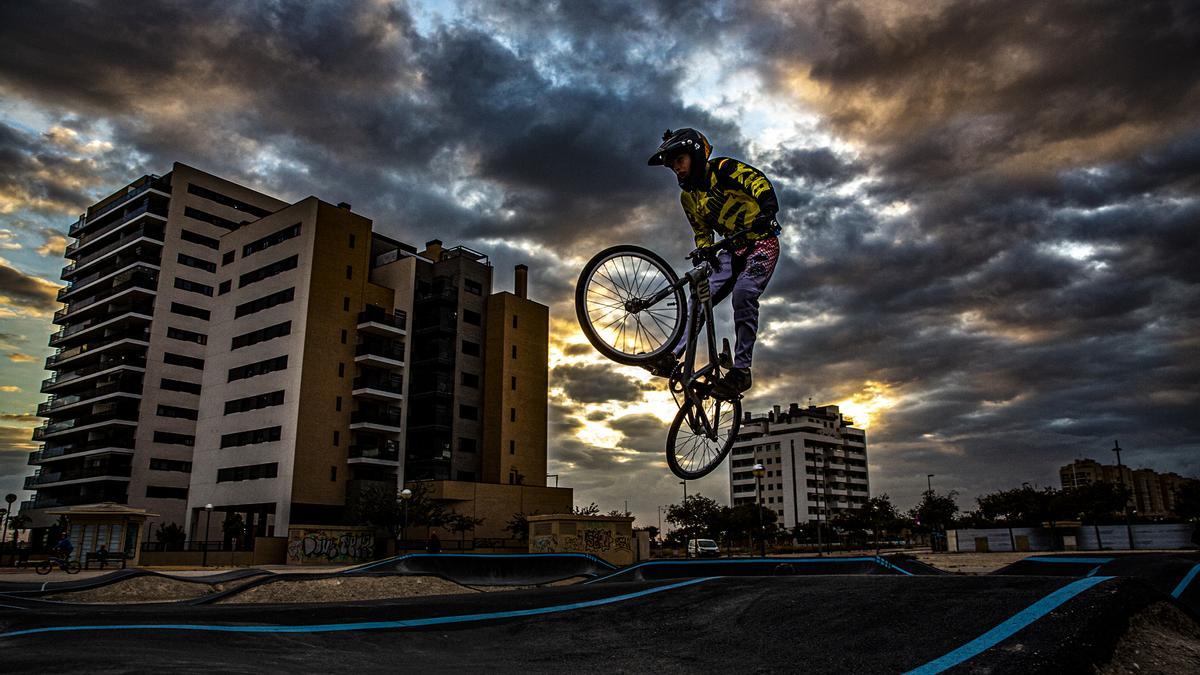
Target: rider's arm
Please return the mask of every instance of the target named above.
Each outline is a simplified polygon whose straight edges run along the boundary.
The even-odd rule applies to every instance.
[[[715,170],[718,180],[718,187],[737,189],[741,190],[750,195],[757,203],[759,207],[758,220],[769,221],[774,218],[779,208],[777,196],[768,178],[760,171],[749,165],[734,159],[726,158],[718,162]]]
[[[681,193],[681,204],[691,226],[694,234],[694,238],[697,248],[703,248],[713,244],[713,229],[697,219],[694,214],[691,201],[692,197],[686,192]]]

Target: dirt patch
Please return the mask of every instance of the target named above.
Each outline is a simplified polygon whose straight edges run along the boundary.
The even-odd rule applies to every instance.
[[[524,590],[542,587],[550,587],[572,585],[584,582],[590,577],[582,576],[576,576],[560,580],[538,585],[491,585],[487,586],[479,585],[471,585],[470,588],[483,592],[496,592],[516,590]]]
[[[283,580],[256,586],[236,595],[217,601],[222,604],[249,603],[293,603],[338,602],[454,594],[474,593],[478,591],[444,579],[428,576],[349,576],[320,579]]]
[[[919,561],[949,572],[975,575],[988,574],[1025,558],[1037,554],[1025,552],[971,553],[916,553],[912,555]]]
[[[188,582],[157,576],[137,576],[97,588],[58,594],[46,597],[51,600],[76,603],[139,603],[173,601],[193,599],[245,583],[240,580],[223,584],[211,584]]]
[[[1130,673],[1200,673],[1200,625],[1180,609],[1167,602],[1158,602],[1131,618],[1128,632],[1120,639],[1110,662],[1097,670],[1100,675],[1116,675]]]

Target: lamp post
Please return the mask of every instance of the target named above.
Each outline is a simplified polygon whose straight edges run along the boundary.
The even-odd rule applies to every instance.
[[[686,479],[678,482],[683,488],[683,508],[686,509],[687,489]],[[685,534],[684,544],[685,558],[686,559],[690,558],[689,541],[686,537],[686,532]]]
[[[408,513],[408,503],[411,498],[413,493],[410,489],[404,488],[399,493],[403,506],[403,521],[402,538],[404,541],[404,550],[407,554],[407,535]]]
[[[935,475],[936,474],[927,474],[927,492],[932,493],[931,480]]]
[[[204,508],[206,513],[206,524],[204,533],[203,548],[203,555],[202,566],[207,567],[208,537],[210,536],[211,514],[213,510],[213,504],[207,503]]]
[[[4,496],[4,501],[8,502],[8,508],[4,515],[4,533],[0,534],[0,549],[8,538],[8,524],[12,519],[12,503],[17,501],[17,496],[10,492]],[[17,567],[17,542],[12,542],[12,563],[13,567]],[[5,557],[0,554],[0,558]]]
[[[1134,543],[1129,505],[1129,500],[1132,495],[1132,490],[1127,491],[1125,482],[1123,466],[1121,460],[1121,449],[1115,440],[1112,451],[1116,453],[1118,472],[1121,482],[1123,502],[1123,510],[1125,515],[1129,548],[1132,550],[1136,548]]]
[[[761,480],[765,473],[765,468],[760,462],[753,467],[752,472],[756,480],[757,505],[759,525],[760,551],[760,556],[765,558],[765,528],[763,519],[762,492]]]

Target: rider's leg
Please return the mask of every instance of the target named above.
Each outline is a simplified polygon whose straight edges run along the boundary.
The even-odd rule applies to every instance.
[[[717,304],[732,291],[735,276],[734,261],[728,251],[722,249],[718,254],[720,269],[714,271],[709,278],[709,282],[713,305]],[[690,326],[685,322],[685,329],[681,340],[675,347],[673,351],[676,360],[682,358],[690,338]],[[699,321],[696,327],[698,331],[703,328],[705,317],[702,311],[699,316]],[[689,297],[688,301],[687,316],[691,315],[693,298]]]
[[[765,289],[772,275],[778,258],[779,250],[777,238],[771,237],[756,242],[754,248],[746,258],[746,263],[735,281],[732,294],[736,339],[733,366],[740,369],[750,369],[753,350],[759,325],[759,297]]]

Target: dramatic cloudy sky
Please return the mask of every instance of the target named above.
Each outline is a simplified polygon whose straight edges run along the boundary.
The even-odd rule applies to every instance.
[[[794,402],[841,403],[868,431],[872,488],[909,507],[933,472],[936,487],[974,495],[1027,482],[1055,484],[1057,466],[1083,455],[1108,461],[1117,438],[1135,465],[1200,474],[1200,120],[1200,19],[1195,3],[1110,1],[750,2],[489,0],[485,2],[85,2],[29,0],[0,6],[0,489],[13,489],[23,475],[44,357],[67,226],[87,205],[143,173],[164,173],[178,160],[292,201],[313,194],[331,202],[350,201],[384,233],[418,244],[435,236],[491,253],[498,287],[511,288],[511,264],[530,263],[532,295],[552,308],[551,468],[584,504],[594,500],[607,510],[628,503],[645,524],[680,493],[660,454],[670,407],[643,372],[611,366],[587,347],[574,322],[570,296],[581,263],[602,246],[626,241],[655,247],[677,263],[691,246],[673,178],[644,164],[665,127],[692,126],[707,132],[718,154],[737,156],[767,171],[780,194],[784,253],[765,299],[750,410]],[[690,488],[725,500],[724,471]]]

